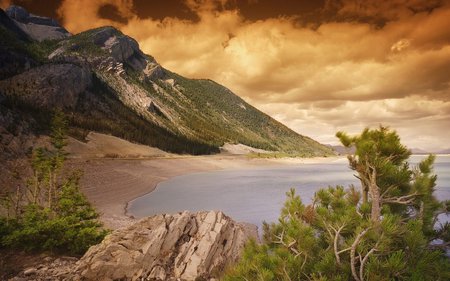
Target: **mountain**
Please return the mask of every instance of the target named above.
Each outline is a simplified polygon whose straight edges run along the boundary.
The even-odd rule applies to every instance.
[[[427,151],[420,148],[411,148],[410,150],[412,154],[416,154],[423,155],[431,153]]]
[[[337,154],[342,155],[353,154],[355,152],[355,148],[353,147],[348,148],[342,145],[328,145],[330,148],[334,150]]]
[[[437,151],[437,154],[450,154],[450,148],[442,150],[441,149],[438,153]]]
[[[142,52],[136,41],[112,27],[103,27],[72,35],[53,20],[29,14],[22,8],[14,6],[0,12],[0,107],[3,116],[0,122],[3,134],[24,136],[49,132],[48,123],[53,110],[57,108],[64,110],[69,119],[71,135],[83,140],[89,131],[97,131],[176,153],[203,154],[215,153],[226,143],[240,144],[269,151],[277,151],[306,156],[320,156],[334,154],[331,149],[305,136],[300,135],[252,106],[223,86],[211,80],[185,78],[164,68],[152,57]]]

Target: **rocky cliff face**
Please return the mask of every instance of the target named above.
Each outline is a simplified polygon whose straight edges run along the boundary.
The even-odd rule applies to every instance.
[[[116,230],[105,238],[101,244],[91,247],[85,255],[77,262],[59,259],[39,268],[28,268],[15,278],[25,277],[35,280],[151,280],[215,280],[227,265],[236,261],[239,257],[245,242],[250,238],[257,238],[256,228],[237,223],[219,211],[210,211],[195,213],[184,212],[172,215],[161,215],[145,218],[128,227]]]

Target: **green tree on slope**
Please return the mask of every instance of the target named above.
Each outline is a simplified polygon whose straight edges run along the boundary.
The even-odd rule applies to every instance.
[[[66,153],[64,149],[67,143],[66,137],[67,123],[64,114],[60,111],[56,111],[51,126],[51,148],[38,148],[33,151],[31,162],[33,170],[33,176],[29,179],[25,196],[9,196],[10,200],[6,200],[4,206],[7,210],[8,217],[0,217],[0,247],[34,250],[46,250],[62,252],[73,254],[82,254],[92,245],[101,241],[107,232],[101,229],[101,225],[98,221],[98,215],[79,189],[80,171],[63,171],[64,162],[66,158]],[[13,205],[15,210],[10,210]]]
[[[401,144],[396,132],[383,127],[374,130],[366,129],[359,136],[351,137],[341,131],[337,135],[345,146],[355,146],[355,153],[349,156],[350,168],[354,170],[362,183],[359,189],[352,186],[346,190],[342,185],[319,190],[314,196],[312,205],[304,205],[293,189],[289,192],[278,222],[264,225],[264,243],[259,245],[253,241],[246,246],[241,262],[227,273],[224,280],[422,280],[450,280],[450,265],[441,248],[448,240],[449,232],[448,223],[435,230],[437,215],[448,211],[448,202],[439,202],[433,195],[436,180],[436,176],[431,173],[435,156],[430,155],[416,167],[410,167],[408,161],[410,154],[409,150]],[[435,245],[430,242],[439,238],[445,240],[443,245]]]

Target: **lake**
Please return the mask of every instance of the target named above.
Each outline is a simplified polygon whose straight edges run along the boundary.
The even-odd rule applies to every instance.
[[[359,181],[353,176],[354,172],[348,168],[348,162],[346,158],[332,160],[328,163],[288,165],[240,170],[225,170],[191,174],[175,177],[159,184],[154,191],[130,202],[128,206],[128,212],[138,218],[151,215],[165,213],[173,213],[185,210],[193,211],[208,210],[221,210],[226,214],[239,221],[252,223],[260,227],[263,221],[272,222],[277,220],[282,206],[286,198],[285,194],[290,188],[294,188],[301,197],[304,203],[310,203],[315,192],[319,189],[325,187],[339,185],[347,186],[352,183],[359,187]],[[443,200],[450,199],[450,156],[438,156],[434,166],[434,171],[438,176],[437,186],[435,194],[438,199]],[[411,164],[418,163],[424,156],[411,156]]]

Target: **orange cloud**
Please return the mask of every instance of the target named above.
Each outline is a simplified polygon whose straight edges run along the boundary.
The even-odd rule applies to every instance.
[[[116,7],[121,16],[128,19],[134,16],[133,11],[133,0],[79,0],[75,1],[69,0],[63,0],[59,9],[58,8],[58,13],[63,20],[64,26],[73,33],[77,33],[93,28],[103,26],[115,26],[121,29],[122,24],[108,19],[100,18],[98,13],[100,8],[105,5],[111,5]]]
[[[300,24],[295,18],[277,17],[253,22],[246,19],[236,10],[223,9],[233,0],[186,0],[185,5],[199,16],[196,22],[174,18],[155,20],[151,18],[141,19],[134,14],[132,0],[90,0],[71,1],[67,0],[62,2],[59,12],[70,32],[78,32],[91,28],[106,25],[113,25],[138,41],[142,50],[153,56],[165,67],[186,76],[196,78],[210,78],[225,85],[241,96],[298,131],[326,142],[334,142],[334,132],[339,129],[353,131],[367,125],[386,123],[398,129],[412,141],[412,146],[446,146],[450,136],[442,131],[450,125],[449,102],[450,98],[450,30],[447,25],[450,14],[450,1],[399,0],[391,1],[358,1],[354,0],[328,1],[325,10],[335,9],[341,19],[314,24],[314,28]],[[99,17],[98,10],[105,4],[114,5],[122,17],[128,20],[126,24]],[[437,140],[414,142],[413,136],[417,127],[430,126],[424,130]],[[369,17],[380,21],[382,25],[353,20],[359,18]],[[348,17],[352,20],[342,20]]]
[[[11,5],[11,0],[0,0],[0,8],[4,10],[5,9]]]

